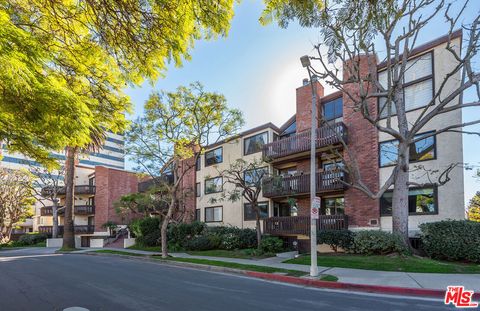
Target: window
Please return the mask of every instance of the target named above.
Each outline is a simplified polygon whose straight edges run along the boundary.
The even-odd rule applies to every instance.
[[[205,181],[205,194],[215,193],[223,191],[223,178],[221,177],[217,177],[213,178],[207,179]]]
[[[249,221],[256,220],[256,213],[254,209],[250,203],[245,203],[244,206],[244,221]],[[260,213],[260,219],[263,219],[268,218],[269,214],[268,208],[269,210],[268,202],[259,202],[257,203]]]
[[[244,155],[252,154],[253,153],[260,152],[264,144],[268,143],[268,132],[264,132],[244,139]]]
[[[201,195],[201,183],[196,183],[196,186],[195,191],[196,197],[200,197]]]
[[[201,158],[199,155],[196,160],[195,167],[196,171],[200,171],[201,167]]]
[[[343,115],[343,100],[341,97],[330,101],[323,104],[323,117],[325,121],[329,121],[337,119],[342,117]]]
[[[195,212],[195,221],[201,221],[201,209],[196,209]]]
[[[404,76],[404,99],[406,111],[410,111],[427,105],[433,96],[433,61],[432,53],[428,53],[415,58],[407,62],[406,69]],[[379,109],[382,117],[388,117],[388,110],[386,106],[386,98],[379,98]],[[386,70],[379,73],[378,76],[379,83],[386,88],[388,81],[387,71]],[[393,103],[391,103],[391,115],[395,115],[396,111]]]
[[[432,187],[426,188],[412,188],[409,190],[408,199],[409,214],[413,215],[426,214],[438,214],[437,195],[437,189]],[[393,194],[392,190],[384,193],[380,200],[381,216],[392,216],[392,198]]]
[[[324,215],[344,215],[345,213],[344,209],[345,211],[344,197],[339,197],[335,198],[325,198],[323,199],[323,203],[321,207],[321,214]]]
[[[223,219],[223,207],[219,206],[221,207],[211,207],[205,208],[205,222],[221,222]]]
[[[430,160],[436,158],[436,140],[434,135],[423,139],[422,139],[414,143],[410,146],[409,151],[410,162],[416,162]],[[398,141],[396,140],[389,141],[380,143],[379,150],[380,156],[379,154],[380,167],[395,165],[397,161],[398,155]],[[430,134],[433,132],[427,132],[415,136],[416,139],[426,134]]]
[[[295,121],[287,127],[280,135],[280,137],[281,139],[289,137],[295,134],[296,132],[296,121]]]
[[[263,168],[259,168],[247,170],[244,171],[244,179],[247,184],[251,186],[258,184],[258,182],[262,180],[262,178],[268,174],[268,168],[266,167],[261,167]]]
[[[205,154],[205,166],[208,166],[220,163],[224,162],[223,161],[223,148],[221,147],[207,152]]]

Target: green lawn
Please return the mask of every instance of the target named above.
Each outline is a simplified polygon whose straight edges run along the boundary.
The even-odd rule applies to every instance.
[[[306,274],[305,272],[295,270],[283,269],[268,267],[252,265],[248,265],[235,263],[225,262],[212,260],[189,258],[177,258],[169,257],[168,259],[164,259],[159,256],[153,256],[153,258],[161,260],[165,260],[182,262],[186,262],[213,266],[217,266],[238,269],[243,270],[260,272],[269,273],[284,273],[290,276],[302,276]]]
[[[187,251],[188,254],[193,255],[200,256],[221,257],[232,258],[253,259],[258,259],[272,257],[276,254],[264,253],[266,254],[257,255],[255,249],[242,249],[240,250],[217,250],[195,251]]]
[[[413,272],[434,273],[480,273],[480,265],[476,264],[467,264],[439,261],[426,258],[422,258],[411,256],[369,256],[346,254],[324,254],[318,256],[318,266],[331,267],[352,268],[370,270],[393,271]],[[302,256],[297,258],[284,261],[286,263],[310,265],[310,256]]]
[[[320,280],[323,281],[337,282],[338,281],[338,277],[332,275],[326,274],[325,275],[321,275]]]
[[[96,250],[95,253],[99,253],[114,254],[122,255],[137,256],[139,257],[146,256],[146,255],[135,253],[125,251],[109,250]]]

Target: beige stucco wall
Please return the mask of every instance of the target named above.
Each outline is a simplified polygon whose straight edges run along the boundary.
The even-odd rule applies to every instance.
[[[412,235],[418,231],[418,225],[425,222],[437,221],[444,219],[462,219],[465,217],[464,204],[464,192],[463,167],[456,167],[450,174],[451,180],[444,186],[438,188],[438,215],[415,215],[409,216],[409,226]],[[438,179],[439,174],[426,174],[427,171],[435,170],[442,172],[453,163],[463,163],[462,133],[443,133],[436,136],[436,159],[432,160],[414,163],[410,164],[410,180],[419,183],[428,183],[429,179],[435,181]],[[445,77],[455,66],[456,62],[452,55],[445,49],[446,43],[436,47],[433,51],[434,59],[434,85],[436,93],[439,89],[441,84]],[[461,110],[456,110],[451,112],[440,115],[431,120],[425,127],[420,130],[420,133],[440,129],[450,124],[462,123],[462,115]],[[451,93],[451,91],[459,86],[460,78],[459,72],[447,81],[442,93],[443,97]],[[381,187],[391,174],[393,167],[380,168],[380,185]],[[392,224],[391,217],[381,217],[381,228],[384,230],[391,230]],[[407,116],[410,122],[414,122],[425,109],[419,109],[408,113]],[[393,139],[390,135],[380,132],[379,137],[379,142]],[[460,38],[453,41],[457,52],[460,47]],[[449,104],[453,105],[458,103],[458,99]],[[393,126],[396,126],[396,120],[392,119]],[[429,111],[435,107],[429,107]]]
[[[249,203],[243,198],[235,202],[231,202],[226,200],[215,203],[210,203],[212,198],[220,199],[222,193],[209,194],[205,194],[205,179],[218,176],[220,171],[224,170],[229,168],[230,164],[241,158],[248,162],[261,159],[263,153],[260,152],[244,156],[243,150],[244,146],[243,139],[268,131],[268,143],[273,141],[273,129],[264,129],[246,136],[235,139],[221,145],[223,148],[223,162],[217,165],[205,167],[205,158],[202,154],[201,161],[201,170],[197,171],[196,182],[200,182],[201,186],[201,196],[197,198],[197,209],[201,209],[201,221],[205,220],[205,207],[223,206],[223,222],[207,223],[210,225],[229,225],[244,228],[255,228],[255,221],[244,221],[243,212],[244,203]],[[269,216],[273,216],[273,207],[269,199],[259,196],[259,202],[269,201]],[[227,183],[224,187],[224,192],[226,193],[234,188],[233,185]],[[265,166],[271,170],[269,165],[265,162]],[[219,146],[209,149],[211,150],[218,148]]]

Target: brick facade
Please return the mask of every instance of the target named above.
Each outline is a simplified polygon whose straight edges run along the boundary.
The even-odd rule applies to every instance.
[[[102,225],[108,221],[112,221],[119,225],[122,224],[128,224],[133,217],[128,217],[128,219],[122,219],[122,217],[117,214],[113,205],[117,201],[124,195],[138,192],[138,187],[139,177],[137,174],[120,170],[99,166],[95,166],[95,182],[96,186],[95,201],[95,232],[107,231],[107,229],[102,228]]]
[[[311,86],[312,85],[308,84],[303,86],[296,89],[296,120],[297,132],[302,132],[311,128],[311,107],[312,95]],[[324,89],[322,85],[317,81],[313,83],[316,92],[317,102],[317,107],[319,107],[320,98],[324,96]]]
[[[352,101],[348,96],[343,95],[343,118],[344,122],[348,128],[348,147],[355,156],[363,182],[374,192],[378,191],[379,185],[378,148],[378,133],[376,129],[373,125],[363,118],[360,112],[356,111]],[[350,188],[345,191],[345,212],[349,217],[349,222],[351,227],[358,227],[379,226],[379,219],[380,215],[379,206],[379,200],[374,200],[367,197],[362,191]],[[360,56],[359,62],[360,74],[362,77],[366,76],[371,72],[376,73],[376,56],[370,56],[370,62],[366,56]],[[368,103],[370,113],[374,119],[377,114],[377,100],[372,98]],[[358,84],[349,84],[344,87],[352,94],[358,94]],[[344,69],[344,79],[348,79],[347,72],[349,71]],[[369,223],[376,219],[376,225]],[[351,65],[348,61],[343,67]],[[349,161],[345,153],[345,158]],[[368,86],[372,92],[371,86]]]
[[[195,192],[196,184],[196,179],[195,158],[193,157],[183,161],[180,168],[183,172],[184,169],[186,172],[182,180],[182,184],[180,188],[182,199],[183,197],[183,207],[179,210],[183,213],[182,217],[185,222],[191,222],[195,219],[196,201],[196,196]]]

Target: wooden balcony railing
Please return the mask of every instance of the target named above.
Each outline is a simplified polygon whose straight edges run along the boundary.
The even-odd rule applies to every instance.
[[[310,216],[291,216],[289,217],[272,217],[264,219],[264,233],[274,235],[303,235],[310,236]],[[318,230],[343,230],[348,229],[348,215],[320,215],[317,221],[317,226]]]
[[[310,193],[310,174],[302,174],[304,175],[284,176],[274,176],[269,178],[265,178],[262,186],[263,196],[269,198],[273,197],[292,196]],[[346,180],[344,172],[340,171],[332,171],[330,172],[322,172],[316,174],[316,192],[318,193],[341,190],[346,188],[345,182]]]
[[[310,150],[311,135],[310,131],[307,131],[267,144],[263,146],[263,156],[266,161],[270,161],[298,153],[304,152]],[[343,122],[339,122],[334,124],[322,126],[316,130],[316,148],[320,148],[340,143],[342,141],[347,142],[347,128]]]
[[[95,194],[96,187],[95,186],[87,185],[76,185],[75,188],[75,194]],[[43,196],[47,196],[55,190],[52,186],[48,186],[43,188],[42,188],[41,192]],[[57,194],[60,195],[65,195],[66,193],[66,189],[63,185],[62,187],[58,187]]]
[[[75,205],[74,208],[74,214],[77,215],[90,215],[95,213],[95,206],[91,205]],[[53,209],[52,205],[47,207],[42,207],[41,210],[41,216],[53,216]],[[62,207],[64,206],[60,206],[57,208],[61,208],[63,209],[58,210],[58,215],[63,215],[64,213],[64,209]]]
[[[94,229],[95,229],[93,225],[75,225],[74,228],[74,233],[77,234],[90,234],[94,233]],[[53,226],[39,226],[38,229],[40,233],[44,233],[50,236],[51,236],[53,228]],[[64,226],[58,226],[58,233],[59,235],[63,235],[64,231]]]

